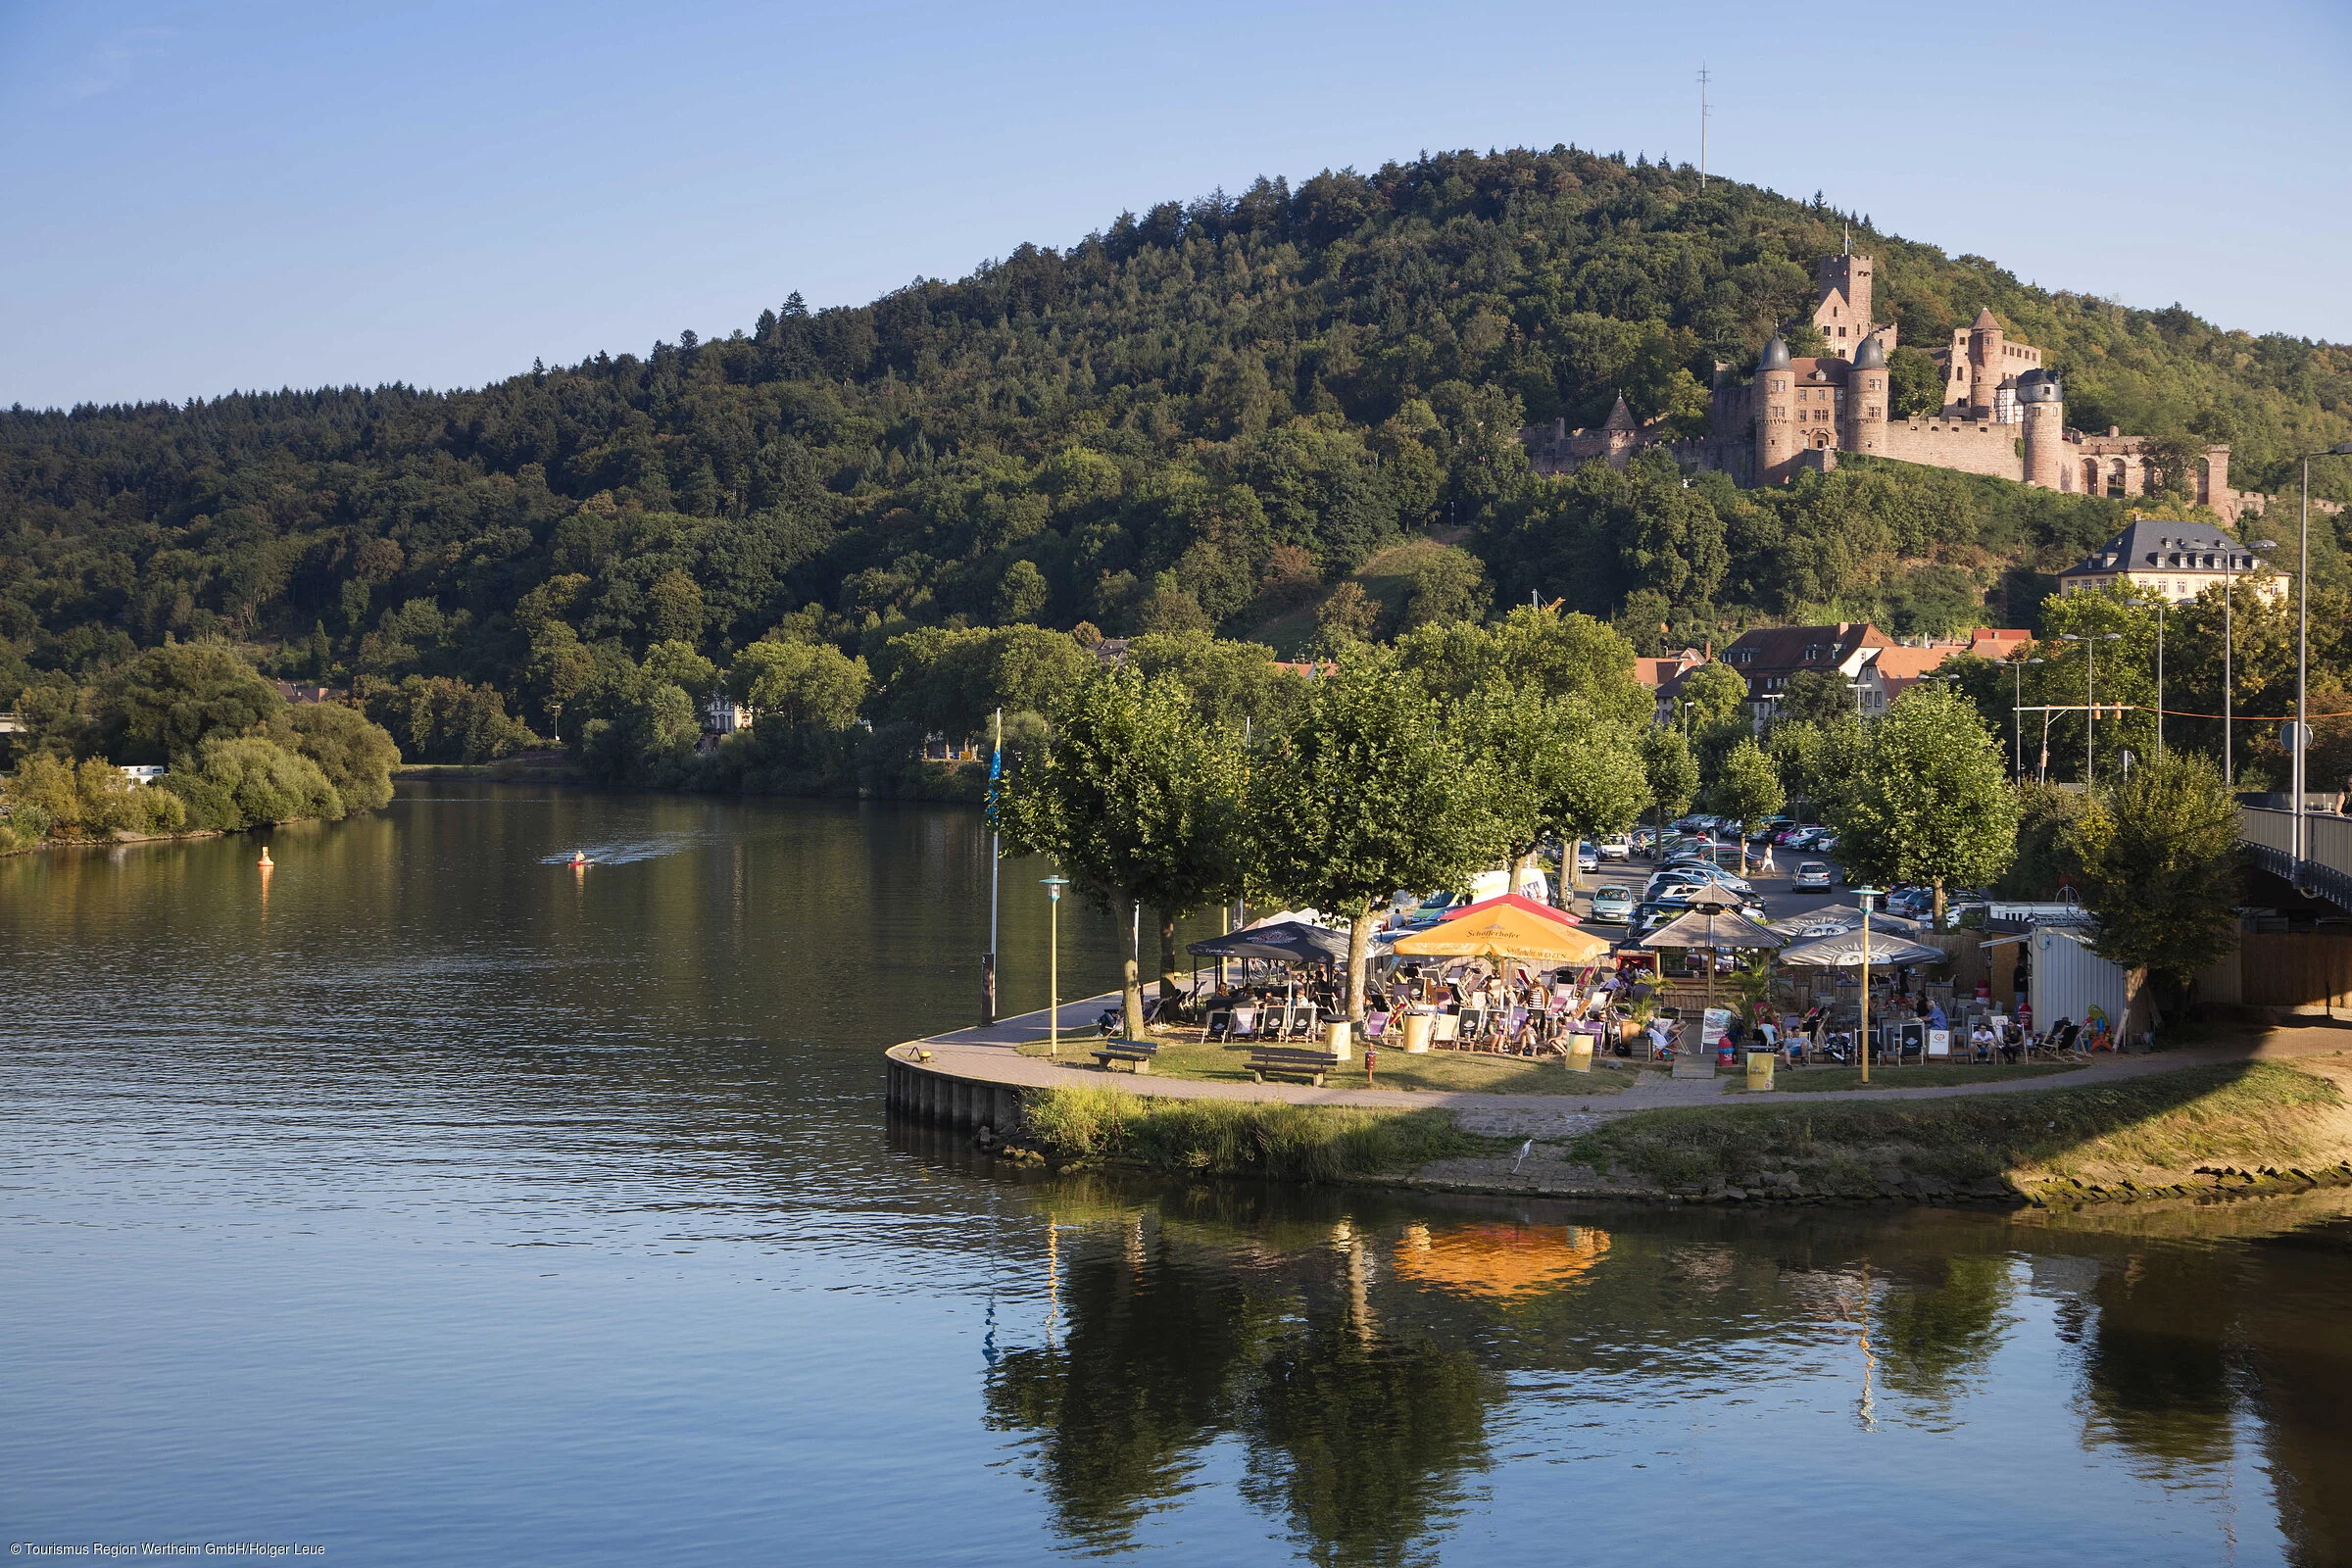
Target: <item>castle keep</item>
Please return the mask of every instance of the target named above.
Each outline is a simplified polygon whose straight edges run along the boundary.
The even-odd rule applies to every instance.
[[[1833,468],[1840,451],[1987,475],[2069,493],[2129,497],[2148,493],[2151,464],[2143,439],[2113,428],[2098,436],[2066,427],[2062,378],[2044,366],[2042,349],[2011,337],[1988,309],[1932,353],[1942,376],[1945,404],[1936,415],[1899,419],[1890,416],[1888,356],[1896,345],[1896,326],[1873,321],[1873,259],[1847,254],[1820,262],[1812,321],[1830,351],[1818,357],[1794,357],[1777,334],[1747,376],[1718,363],[1713,378],[1709,436],[1673,442],[1642,429],[1621,398],[1598,428],[1569,430],[1562,419],[1520,432],[1536,471],[1560,474],[1596,459],[1621,469],[1635,451],[1664,445],[1680,464],[1727,472],[1745,487],[1786,482],[1802,467]],[[2191,499],[2232,521],[2261,501],[2229,485],[2230,449],[2216,445],[2192,460],[2186,485]]]

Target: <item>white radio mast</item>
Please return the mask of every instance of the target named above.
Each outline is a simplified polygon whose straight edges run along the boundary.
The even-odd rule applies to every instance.
[[[1712,77],[1702,62],[1702,69],[1696,74],[1701,92],[1701,106],[1699,135],[1699,181],[1701,188],[1705,188],[1707,182],[1706,164],[1706,136],[1709,112],[1707,87]]]

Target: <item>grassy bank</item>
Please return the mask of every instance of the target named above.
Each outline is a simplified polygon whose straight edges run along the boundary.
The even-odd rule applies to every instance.
[[[2021,1192],[2055,1183],[2150,1185],[2186,1178],[2202,1166],[2331,1164],[2352,1154],[2352,1113],[2336,1074],[2346,1070],[2339,1061],[2311,1067],[2256,1062],[2196,1067],[2100,1086],[1932,1101],[1662,1110],[1617,1120],[1576,1139],[1565,1156],[1603,1172],[1622,1172],[1678,1191],[1754,1190],[1764,1195],[1795,1191],[1835,1196]]]
[[[1460,1132],[1443,1111],[1375,1111],[1278,1103],[1148,1098],[1118,1090],[1054,1088],[1037,1092],[1027,1102],[1028,1140],[1056,1164],[1108,1158],[1170,1172],[1309,1181],[1406,1172],[1434,1160],[1484,1152],[1491,1142]]]

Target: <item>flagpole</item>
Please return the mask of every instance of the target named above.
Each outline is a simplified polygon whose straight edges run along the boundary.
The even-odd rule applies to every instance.
[[[997,1021],[998,996],[997,964],[999,948],[999,893],[1001,858],[1000,835],[994,829],[995,793],[1002,769],[1002,710],[1000,707],[995,712],[995,728],[988,795],[992,822],[991,845],[991,885],[989,945],[984,963],[983,1026],[991,1026]]]

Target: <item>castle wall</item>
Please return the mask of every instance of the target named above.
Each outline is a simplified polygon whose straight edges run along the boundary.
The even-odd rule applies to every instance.
[[[1890,421],[1886,427],[1882,455],[1891,459],[2023,482],[2026,476],[2015,425],[1936,419]]]

